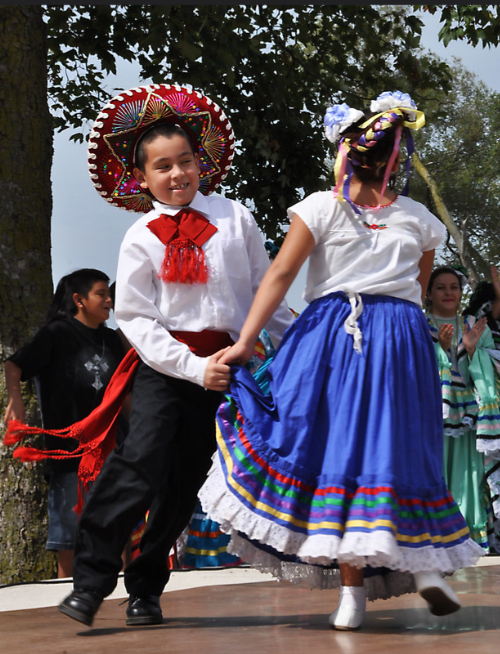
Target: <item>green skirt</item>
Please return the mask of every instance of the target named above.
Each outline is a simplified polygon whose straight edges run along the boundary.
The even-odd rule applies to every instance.
[[[484,464],[484,455],[476,450],[476,433],[473,429],[465,431],[458,437],[444,436],[444,445],[443,475],[452,496],[458,505],[471,533],[472,539],[482,547],[485,551],[489,553],[488,538],[488,524],[491,520],[490,496],[486,480]]]

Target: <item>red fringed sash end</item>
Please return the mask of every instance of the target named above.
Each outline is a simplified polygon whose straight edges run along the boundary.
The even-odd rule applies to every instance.
[[[27,425],[16,419],[9,421],[7,431],[4,438],[4,445],[11,446],[9,445],[14,445],[22,440],[29,434],[35,434],[40,433],[40,428]]]
[[[46,451],[40,450],[30,447],[18,447],[13,453],[13,457],[19,459],[23,462],[34,462],[44,460],[47,458]]]
[[[130,349],[122,360],[108,384],[101,404],[82,420],[64,429],[46,429],[26,425],[17,420],[9,421],[8,430],[4,441],[5,445],[14,445],[30,434],[46,434],[66,438],[76,438],[79,442],[78,448],[71,452],[60,450],[41,450],[31,447],[17,447],[12,455],[25,463],[47,459],[63,459],[81,457],[78,472],[79,481],[78,500],[75,510],[79,514],[83,506],[84,493],[97,477],[105,460],[114,447],[116,441],[117,421],[125,396],[130,390],[135,372],[139,363],[139,357],[134,349]]]
[[[16,419],[9,421],[7,431],[4,438],[4,445],[10,446],[19,443],[26,437],[30,435],[45,434],[55,436],[62,438],[68,438],[81,439],[81,431],[78,427],[79,423],[63,429],[44,429],[40,427],[32,426],[23,423]],[[68,453],[63,451],[63,454],[67,457]]]
[[[86,488],[83,482],[79,478],[78,483],[78,488],[77,503],[73,509],[80,517],[83,508],[85,493],[88,489],[88,485]]]

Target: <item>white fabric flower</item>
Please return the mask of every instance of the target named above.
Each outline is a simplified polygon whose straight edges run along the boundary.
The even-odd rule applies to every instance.
[[[417,106],[408,93],[403,93],[399,91],[390,92],[386,91],[379,95],[376,100],[373,100],[370,105],[370,110],[375,113],[381,113],[389,110],[395,108],[413,109],[416,110]],[[413,110],[408,112],[408,118],[411,122],[416,120],[416,114]]]

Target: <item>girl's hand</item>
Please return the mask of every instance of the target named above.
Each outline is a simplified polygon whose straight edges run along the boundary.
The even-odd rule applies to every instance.
[[[231,365],[243,365],[249,361],[252,356],[254,348],[247,345],[240,340],[239,340],[220,358],[220,363]]]
[[[466,330],[462,336],[462,340],[465,347],[470,358],[474,355],[477,344],[485,330],[487,325],[487,321],[486,316],[480,319],[470,328],[466,322]]]
[[[442,324],[439,329],[439,335],[438,333],[439,342],[441,346],[444,351],[448,351],[451,347],[453,334],[454,329],[452,324]]]

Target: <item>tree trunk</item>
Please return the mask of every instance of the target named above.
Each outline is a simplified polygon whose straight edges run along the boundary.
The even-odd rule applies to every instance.
[[[487,279],[490,275],[488,266],[478,251],[473,248],[466,237],[465,228],[463,234],[455,223],[449,213],[447,208],[439,194],[436,185],[429,172],[415,152],[412,154],[412,161],[415,168],[426,183],[430,191],[439,216],[449,232],[457,247],[461,263],[467,270],[468,274],[468,280],[473,290],[480,280],[480,275]],[[476,263],[475,264],[470,255],[471,251],[474,254]]]
[[[47,57],[46,34],[42,6],[5,5],[0,7],[0,168],[2,210],[0,222],[0,362],[2,369],[0,377],[0,409],[2,418],[7,402],[3,365],[6,358],[33,335],[42,324],[53,291],[51,270],[50,223],[52,200],[50,175],[52,159],[52,126],[47,100]],[[11,448],[0,447],[0,584],[54,577],[55,555],[45,550],[47,523],[47,490],[40,466],[28,466],[13,459]],[[36,398],[32,388],[24,388],[28,419],[34,425],[38,419]]]

